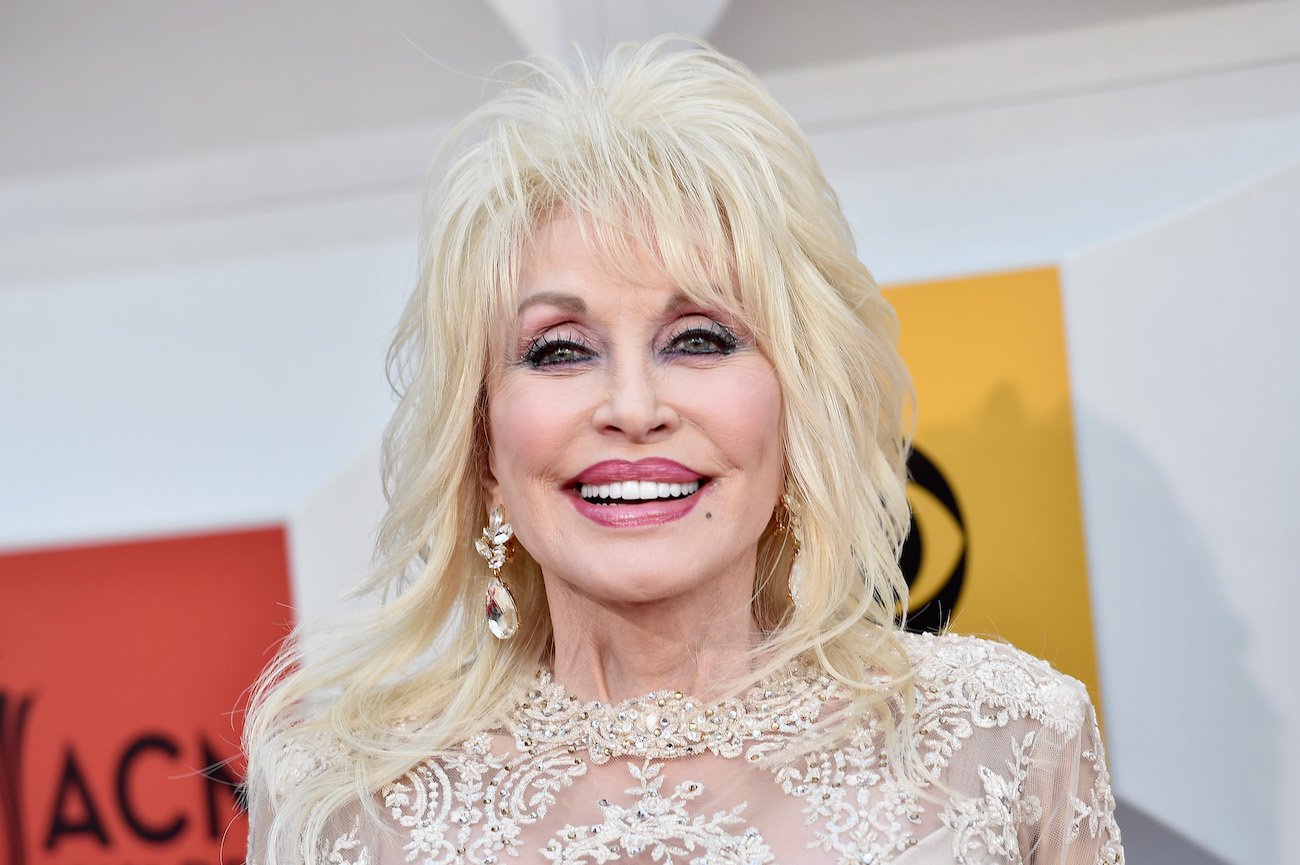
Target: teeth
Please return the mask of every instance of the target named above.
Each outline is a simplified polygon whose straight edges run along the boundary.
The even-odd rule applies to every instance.
[[[589,484],[581,484],[579,490],[580,496],[587,501],[608,502],[623,500],[634,501],[645,501],[680,498],[691,495],[698,491],[700,483],[696,481],[684,484],[647,481],[625,481],[599,485]]]

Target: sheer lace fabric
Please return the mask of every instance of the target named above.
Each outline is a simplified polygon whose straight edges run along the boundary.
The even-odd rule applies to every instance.
[[[1081,684],[1011,647],[973,638],[906,636],[908,650],[919,667],[914,722],[916,752],[939,784],[907,783],[884,756],[880,726],[867,719],[841,741],[788,760],[770,760],[838,704],[838,686],[811,667],[796,664],[739,698],[707,706],[681,693],[659,692],[615,705],[579,702],[543,672],[505,730],[484,733],[416,766],[377,793],[373,808],[337,819],[338,829],[322,844],[321,859],[334,865],[403,863],[612,862],[706,865],[753,863],[897,863],[901,865],[1012,863],[1071,865],[1124,862],[1105,760],[1092,707]],[[302,765],[347,756],[305,747]],[[255,810],[249,861],[258,861],[259,813]]]

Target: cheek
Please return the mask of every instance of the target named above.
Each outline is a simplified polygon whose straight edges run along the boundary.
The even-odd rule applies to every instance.
[[[563,454],[565,442],[572,440],[573,412],[564,408],[576,404],[572,394],[553,393],[557,388],[524,387],[513,377],[507,376],[506,380],[489,390],[488,412],[489,464],[492,473],[505,493],[517,493],[527,480],[539,478],[554,479],[549,476]]]
[[[775,373],[765,360],[757,359],[730,371],[731,375],[715,379],[697,391],[696,403],[707,412],[715,441],[734,464],[752,474],[755,481],[762,481],[769,473],[779,478],[784,465],[781,437],[782,398]]]

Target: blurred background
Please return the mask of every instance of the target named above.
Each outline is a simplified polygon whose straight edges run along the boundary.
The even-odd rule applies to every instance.
[[[1121,824],[1132,863],[1300,863],[1300,639],[1297,635],[1300,487],[1300,2],[1208,0],[380,0],[371,3],[226,0],[0,0],[0,745],[0,845],[12,864],[69,861],[213,859],[239,767],[197,768],[234,755],[237,718],[216,726],[177,713],[181,680],[223,683],[193,703],[228,711],[289,619],[329,608],[364,570],[379,509],[376,446],[391,408],[382,355],[415,273],[419,202],[431,154],[449,124],[493,91],[500,63],[674,31],[704,37],[753,68],[806,131],[851,220],[863,259],[886,286],[1048,268],[1059,287],[1095,658]]]

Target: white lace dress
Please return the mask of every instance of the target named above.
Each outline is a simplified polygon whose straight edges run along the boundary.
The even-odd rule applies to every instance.
[[[907,649],[919,665],[914,746],[939,783],[919,790],[903,781],[881,752],[881,734],[874,722],[864,723],[842,742],[777,765],[763,759],[809,729],[837,699],[837,685],[809,668],[796,665],[742,697],[707,706],[679,693],[659,692],[615,705],[579,702],[544,672],[514,713],[510,729],[476,736],[449,753],[420,763],[377,795],[381,827],[360,816],[345,821],[323,852],[330,863],[623,863],[670,865],[739,865],[745,863],[852,863],[919,865],[994,863],[1121,864],[1124,860],[1105,760],[1092,706],[1081,683],[1008,646],[966,636],[906,636]],[[249,861],[257,861],[255,817]]]

